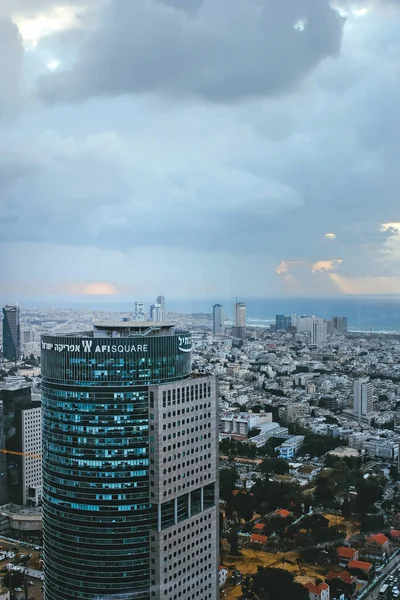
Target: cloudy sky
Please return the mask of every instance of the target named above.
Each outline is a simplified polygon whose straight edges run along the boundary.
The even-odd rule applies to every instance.
[[[23,303],[24,297],[57,293],[116,292],[140,297],[162,292],[169,297],[201,297],[363,294],[400,294],[400,0],[337,0],[336,5],[324,0],[45,0],[0,0],[0,296]]]

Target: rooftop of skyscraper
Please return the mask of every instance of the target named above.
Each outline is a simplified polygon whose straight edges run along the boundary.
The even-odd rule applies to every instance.
[[[107,337],[116,338],[120,337],[141,336],[147,337],[161,335],[175,335],[178,331],[175,324],[161,321],[111,321],[109,322],[94,323],[93,329],[79,332],[67,332],[57,333],[57,337]]]

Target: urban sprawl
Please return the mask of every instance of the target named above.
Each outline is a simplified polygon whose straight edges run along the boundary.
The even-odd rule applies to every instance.
[[[227,320],[224,306],[215,304],[209,314],[170,314],[163,295],[148,308],[143,302],[133,303],[131,314],[95,310],[3,308],[0,382],[0,600],[73,600],[77,598],[106,598],[178,600],[218,598],[310,600],[388,599],[400,597],[400,335],[349,331],[346,316],[333,316],[328,320],[315,316],[279,315],[270,327],[248,327],[246,302],[235,302]]]

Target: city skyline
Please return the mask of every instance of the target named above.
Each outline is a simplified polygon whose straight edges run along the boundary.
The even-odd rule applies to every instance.
[[[161,288],[167,297],[242,295],[249,297],[308,295],[400,294],[400,217],[397,198],[398,109],[397,58],[395,33],[400,21],[399,2],[386,0],[366,0],[362,8],[351,0],[272,3],[265,0],[212,0],[149,0],[144,2],[76,0],[4,1],[0,12],[2,49],[0,65],[4,78],[0,102],[1,151],[3,156],[0,250],[5,259],[0,282],[9,303],[30,295],[93,293],[101,284],[106,291],[157,297]],[[143,31],[153,31],[158,44],[151,43]]]

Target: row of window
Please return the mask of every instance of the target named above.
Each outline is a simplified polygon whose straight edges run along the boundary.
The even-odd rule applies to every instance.
[[[182,405],[186,402],[202,399],[211,396],[211,382],[202,382],[204,383],[188,385],[181,388],[179,387],[175,389],[163,391],[162,402],[163,407],[179,405],[182,401]],[[150,400],[150,407],[151,405],[151,398]]]
[[[194,412],[198,410],[202,411],[208,409],[206,408],[211,408],[211,402],[193,406],[186,409],[184,408],[168,412],[162,414],[163,420],[168,419],[187,414],[190,412]],[[211,412],[208,412],[208,417],[211,417]],[[204,413],[201,413],[200,418],[201,419]],[[206,415],[203,417],[206,418]],[[197,421],[197,416],[196,419]]]

